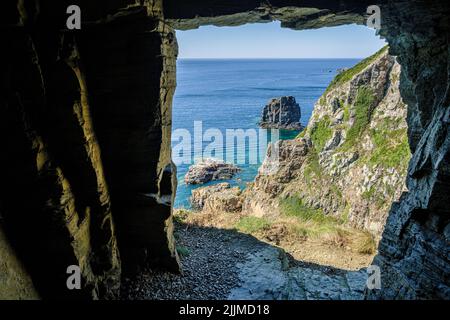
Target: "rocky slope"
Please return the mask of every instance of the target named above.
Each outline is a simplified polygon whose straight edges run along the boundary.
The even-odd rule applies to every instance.
[[[286,199],[293,199],[305,206],[321,210],[326,214],[334,215],[346,220],[353,226],[367,230],[378,237],[381,235],[391,203],[396,201],[405,187],[405,175],[410,155],[407,139],[406,106],[400,97],[399,88],[400,66],[385,48],[351,68],[337,75],[315,106],[314,111],[307,127],[295,140],[278,142],[277,147],[280,153],[279,166],[275,174],[267,174],[265,168],[273,165],[267,158],[253,184],[244,193],[243,211],[259,216],[276,215],[283,211],[283,204]]]
[[[4,233],[0,226],[0,258],[1,256],[0,265],[0,300],[10,300],[8,299],[20,300],[24,299],[29,300],[39,299],[39,295],[33,285],[31,278],[27,273],[14,251],[7,243]],[[0,221],[1,219],[1,212],[0,214]]]
[[[350,271],[300,261],[278,247],[260,241],[252,236],[240,233],[235,230],[201,226],[190,222],[176,224],[176,236],[181,254],[181,261],[184,271],[183,276],[151,269],[137,277],[125,280],[122,298],[139,300],[158,299],[185,299],[200,300],[204,299],[260,300],[361,300],[364,296],[364,290],[368,274],[365,269]]]
[[[214,212],[234,212],[241,211],[242,207],[242,202],[241,191],[239,187],[233,187],[228,183],[220,183],[215,185],[199,188],[192,190],[192,194],[190,201],[194,210],[208,210]]]

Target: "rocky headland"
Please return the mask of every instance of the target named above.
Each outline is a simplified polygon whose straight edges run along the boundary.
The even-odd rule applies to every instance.
[[[301,117],[301,110],[299,105],[296,101],[294,97],[290,96],[285,96],[283,97],[271,99],[267,105],[263,109],[261,119],[258,125],[264,128],[268,129],[272,128],[275,129],[296,130],[300,130],[303,128],[299,122]]]
[[[230,179],[242,169],[232,164],[227,163],[223,161],[215,159],[203,159],[190,167],[188,171],[185,176],[184,180],[186,184],[203,184],[211,181],[220,180],[225,180]]]
[[[293,201],[300,207],[313,209],[346,221],[350,225],[370,232],[379,240],[392,202],[397,201],[402,192],[406,189],[405,179],[410,153],[407,139],[406,106],[401,99],[399,89],[400,66],[385,47],[374,55],[364,60],[351,69],[339,73],[316,104],[311,118],[307,127],[296,139],[277,142],[280,150],[279,168],[275,174],[267,175],[264,167],[270,165],[268,157],[264,162],[254,183],[244,192],[243,209],[247,213],[262,216],[282,214],[287,202]]]

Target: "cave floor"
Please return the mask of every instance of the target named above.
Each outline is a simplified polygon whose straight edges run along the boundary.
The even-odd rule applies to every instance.
[[[132,279],[124,278],[122,288],[122,299],[152,300],[157,299],[168,300],[177,299],[210,300],[220,299],[253,300],[291,299],[296,300],[355,300],[362,299],[367,277],[366,269],[362,268],[356,271],[343,269],[300,261],[280,248],[249,235],[233,230],[182,223],[176,223],[176,236],[183,272],[179,275],[149,269]]]

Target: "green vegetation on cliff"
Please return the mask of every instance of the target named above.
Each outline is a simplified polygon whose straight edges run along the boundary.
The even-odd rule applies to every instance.
[[[346,134],[346,140],[343,146],[343,149],[349,149],[354,146],[358,143],[358,139],[365,130],[370,122],[371,109],[373,105],[375,98],[372,89],[368,87],[363,86],[363,87],[358,88],[356,99],[354,105],[354,121],[353,125],[349,128]]]
[[[399,90],[399,77],[401,70],[394,58],[388,55],[386,46],[379,51],[351,68],[337,75],[316,104],[308,126],[297,138],[303,138],[312,144],[302,162],[301,170],[295,175],[295,182],[286,186],[287,191],[280,198],[294,194],[300,189],[298,196],[302,198],[290,203],[284,202],[281,208],[284,212],[294,212],[303,217],[319,210],[305,208],[304,203],[312,204],[326,215],[331,215],[339,220],[345,220],[369,230],[374,234],[382,231],[382,222],[388,211],[391,202],[396,200],[404,186],[404,177],[410,157],[406,125],[406,107],[401,98]],[[367,239],[361,246],[361,251],[365,251],[364,247],[371,247],[371,240]]]
[[[316,150],[319,151],[323,149],[326,143],[332,136],[333,130],[332,131],[331,126],[330,117],[326,116],[314,124],[316,125],[312,128],[311,133],[311,138],[315,147]]]
[[[324,214],[322,210],[318,209],[310,208],[304,204],[301,198],[291,197],[292,198],[282,199],[281,204],[283,210],[283,214],[291,217],[295,217],[304,222],[313,221],[322,224],[326,223],[335,222],[335,219],[331,217]]]
[[[357,64],[353,67],[338,74],[332,81],[325,91],[324,95],[329,92],[333,88],[343,84],[349,81],[356,75],[362,71],[388,50],[388,46],[385,46],[373,55],[363,60]]]
[[[382,126],[376,128],[371,130],[371,136],[374,143],[375,147],[368,160],[371,165],[381,165],[388,168],[396,168],[405,167],[410,157],[410,152],[406,128],[392,130]]]
[[[317,152],[311,151],[311,152],[305,162],[305,166],[304,173],[305,181],[309,187],[310,186],[314,183],[313,179],[316,178],[320,178],[322,175],[322,169],[319,163],[318,154]]]

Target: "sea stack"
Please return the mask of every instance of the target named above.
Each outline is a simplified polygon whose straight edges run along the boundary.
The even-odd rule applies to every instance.
[[[299,105],[293,96],[283,96],[285,97],[275,98],[270,100],[268,104],[264,108],[262,114],[262,118],[259,124],[262,128],[286,129],[287,130],[302,130],[303,128],[299,122],[301,117],[301,110]]]

